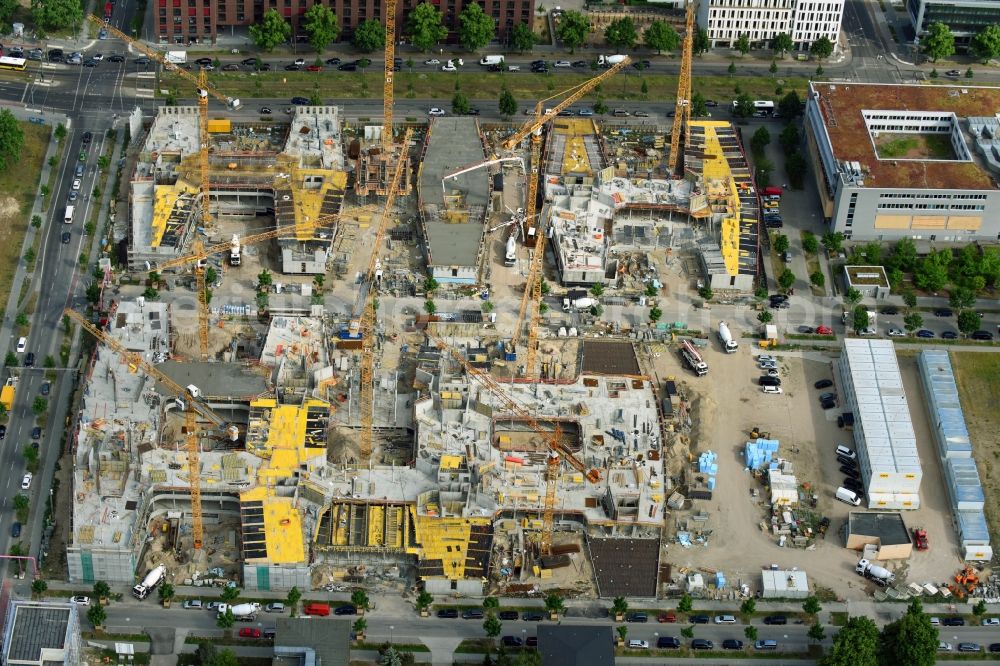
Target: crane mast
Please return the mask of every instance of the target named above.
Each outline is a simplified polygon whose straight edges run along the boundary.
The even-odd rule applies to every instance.
[[[386,14],[384,60],[383,116],[384,120],[382,135],[382,142],[383,152],[387,154],[392,150],[394,92],[394,76],[395,58],[394,53],[396,29],[396,12],[398,0],[386,0]]]
[[[678,80],[678,86],[674,118],[672,126],[670,152],[668,158],[668,169],[670,174],[676,174],[681,164],[680,155],[680,140],[682,129],[687,132],[685,139],[685,146],[688,142],[687,137],[690,132],[691,104],[692,91],[691,75],[693,52],[695,0],[687,0],[686,15],[686,29],[682,46],[682,56]]]

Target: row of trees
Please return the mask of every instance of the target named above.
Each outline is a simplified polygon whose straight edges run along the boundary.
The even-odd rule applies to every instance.
[[[955,39],[953,34],[946,24],[938,21],[929,25],[926,35],[921,37],[921,51],[933,62],[949,57],[955,53]],[[985,27],[971,39],[969,47],[971,52],[985,63],[994,58],[1000,57],[1000,24],[990,24]]]
[[[957,309],[972,306],[977,296],[988,287],[996,287],[1000,282],[1000,250],[993,247],[981,247],[972,243],[955,252],[949,248],[933,250],[922,258],[918,257],[915,244],[911,239],[905,238],[896,242],[889,251],[882,244],[875,242],[854,246],[847,257],[848,264],[881,266],[885,267],[890,286],[895,290],[899,289],[907,274],[912,274],[913,285],[923,291],[933,294],[948,289],[951,306]]]
[[[432,4],[423,2],[412,9],[406,18],[405,29],[412,43],[424,52],[447,37],[448,30],[445,26],[443,13]],[[484,12],[478,4],[469,4],[459,15],[458,39],[466,49],[474,51],[486,46],[495,38],[496,30],[495,20]],[[335,13],[327,6],[316,3],[303,14],[302,25],[310,44],[317,53],[322,53],[329,45],[337,40],[341,31],[340,23]],[[260,49],[268,51],[289,40],[292,30],[291,26],[276,8],[267,10],[260,22],[250,27],[249,32],[252,42]],[[369,19],[362,22],[354,32],[352,41],[355,47],[364,52],[372,52],[383,48],[385,43],[385,28],[378,19]],[[512,34],[514,46],[520,50],[528,50],[535,44],[535,38],[528,25],[518,24]]]
[[[783,32],[775,35],[771,41],[771,48],[776,58],[780,58],[794,49],[794,42],[789,34]],[[827,36],[822,36],[812,43],[810,50],[811,54],[822,60],[831,56],[835,47],[833,43]],[[752,43],[748,34],[741,34],[731,47],[745,56],[752,50]]]

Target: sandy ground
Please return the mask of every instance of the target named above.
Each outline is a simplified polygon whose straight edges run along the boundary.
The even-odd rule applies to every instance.
[[[665,559],[676,566],[722,569],[733,586],[742,581],[759,588],[758,570],[771,564],[805,569],[812,585],[831,589],[843,598],[865,598],[871,590],[852,572],[859,555],[843,548],[840,533],[851,508],[832,497],[842,477],[833,451],[838,443],[854,444],[849,432],[836,428],[837,410],[822,411],[812,384],[822,378],[834,378],[832,367],[834,356],[815,353],[778,354],[784,395],[763,395],[755,382],[759,374],[746,342],[735,355],[721,354],[715,340],[703,355],[711,370],[705,378],[696,378],[679,365],[675,352],[661,354],[655,363],[660,380],[671,374],[683,380],[694,394],[700,395],[693,418],[696,423],[691,447],[695,454],[710,449],[719,455],[718,487],[711,501],[696,503],[694,509],[712,515],[705,528],[713,531],[707,545],[688,548],[670,545]],[[761,531],[758,524],[765,518],[765,506],[751,498],[751,489],[761,487],[743,468],[743,447],[755,425],[781,441],[780,455],[793,462],[799,482],[815,484],[819,498],[818,511],[833,520],[826,537],[809,550],[777,546],[777,537]],[[939,582],[950,577],[958,566],[956,539],[950,521],[940,467],[928,434],[915,361],[900,359],[924,468],[921,510],[904,514],[907,525],[927,528],[932,547],[929,552],[917,553],[910,559],[910,580]]]

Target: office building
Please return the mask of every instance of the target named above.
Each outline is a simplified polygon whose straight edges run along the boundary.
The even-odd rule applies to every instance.
[[[770,47],[771,40],[779,33],[789,34],[792,38],[796,51],[808,51],[814,41],[825,36],[833,43],[837,44],[844,8],[844,0],[710,0],[699,4],[698,25],[708,31],[712,47],[734,47],[739,37],[746,34],[753,46]]]
[[[929,25],[936,22],[945,23],[955,37],[956,47],[960,50],[967,47],[972,37],[989,25],[1000,24],[1000,1],[996,0],[907,0],[906,8],[918,42],[921,37],[926,34]]]

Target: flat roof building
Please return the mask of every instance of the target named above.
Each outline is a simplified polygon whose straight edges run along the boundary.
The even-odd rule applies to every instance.
[[[906,7],[915,35],[919,39],[923,38],[930,24],[937,22],[944,23],[955,37],[955,45],[960,49],[967,48],[972,38],[986,27],[1000,23],[1000,0],[907,0]]]
[[[736,43],[741,36],[746,35],[752,44],[767,48],[778,33],[785,33],[791,37],[796,51],[807,51],[816,40],[826,36],[835,46],[837,44],[844,8],[844,0],[774,0],[767,2],[733,2],[729,0],[709,0],[699,4],[698,12],[698,25],[707,30],[711,48],[727,46],[736,49]]]
[[[12,666],[75,666],[82,663],[80,629],[77,605],[69,603],[12,600],[6,610],[0,663]]]
[[[910,534],[901,514],[893,512],[869,512],[851,511],[848,519],[846,548],[863,552],[867,546],[874,546],[876,553],[873,557],[878,560],[905,559],[911,555],[912,545]]]
[[[870,509],[919,509],[919,491],[922,474],[911,417],[893,344],[890,340],[847,338],[839,363],[843,399],[848,410],[854,414],[854,435],[860,469]]]
[[[838,231],[851,240],[889,240],[907,238],[949,242],[995,241],[1000,233],[1000,115],[1000,88],[945,86],[811,82],[805,121],[807,143],[825,216],[832,231]]]

